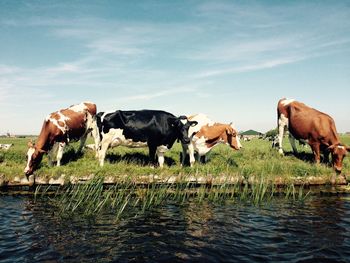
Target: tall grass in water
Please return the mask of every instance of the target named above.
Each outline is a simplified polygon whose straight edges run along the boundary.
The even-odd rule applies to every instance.
[[[303,193],[303,188],[298,189],[292,185],[288,186],[284,191],[277,191],[276,186],[266,180],[262,179],[256,184],[248,185],[249,184],[241,185],[222,184],[217,186],[209,185],[198,186],[189,183],[165,184],[151,184],[144,186],[137,185],[131,181],[120,184],[107,187],[103,185],[103,177],[92,180],[85,184],[72,185],[64,189],[57,190],[56,195],[51,200],[62,216],[68,216],[75,214],[86,216],[94,216],[105,210],[113,211],[118,219],[126,212],[135,216],[151,209],[162,205],[169,201],[181,205],[185,204],[189,200],[200,203],[204,201],[216,203],[224,203],[228,201],[249,203],[255,205],[267,204],[276,194],[281,195],[282,193],[285,197],[294,201],[303,201],[310,193]],[[36,196],[42,195],[42,191],[37,191]]]

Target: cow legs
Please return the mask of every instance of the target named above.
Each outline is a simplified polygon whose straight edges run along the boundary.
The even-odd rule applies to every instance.
[[[191,143],[187,145],[188,153],[189,157],[190,167],[194,167],[193,166],[195,162],[195,152],[194,147],[192,143]]]
[[[165,152],[169,149],[166,146],[162,145],[160,146],[158,146],[156,151],[158,158],[159,167],[162,168],[163,168],[164,160],[164,156]]]
[[[94,139],[95,149],[95,155],[97,159],[99,155],[99,153],[100,137],[99,132],[96,121],[96,119],[94,116],[94,121],[93,119],[91,134]]]
[[[284,130],[286,125],[287,127],[288,123],[288,118],[287,118],[282,114],[281,114],[278,121],[278,127],[279,133],[278,137],[279,147],[279,153],[282,154],[283,154],[282,144],[283,140]]]
[[[78,153],[81,153],[87,139],[87,137],[88,133],[86,132],[80,139],[80,145],[78,149]]]
[[[314,160],[316,163],[320,163],[320,144],[318,143],[313,143],[309,145],[311,146],[314,156]]]
[[[155,165],[155,157],[157,149],[157,147],[155,146],[149,146],[149,157],[151,166]]]
[[[190,165],[192,168],[195,162],[195,158],[194,153],[195,153],[193,144],[191,142],[188,147],[188,150],[189,156]]]
[[[101,142],[100,149],[97,149],[98,153],[99,163],[101,167],[104,165],[104,161],[105,159],[106,153],[110,145],[111,141],[112,140],[108,137],[104,137]]]
[[[294,154],[298,154],[298,151],[296,145],[296,140],[293,135],[289,133],[289,140],[293,150]]]
[[[181,160],[181,166],[184,167],[185,163],[186,156],[188,151],[188,144],[183,144],[182,142],[182,154],[180,162]]]
[[[185,163],[186,154],[187,155],[188,153],[189,157],[190,166],[193,167],[193,165],[195,162],[194,150],[194,146],[193,145],[191,141],[189,144],[182,144],[183,151],[181,163],[183,167]]]
[[[329,151],[327,148],[328,147],[322,147],[321,152],[322,150],[323,156],[323,162],[327,164],[329,163],[329,156],[330,152]]]
[[[62,157],[63,157],[64,148],[66,144],[67,143],[61,142],[58,143],[57,156],[56,158],[57,162],[57,166],[60,166]]]

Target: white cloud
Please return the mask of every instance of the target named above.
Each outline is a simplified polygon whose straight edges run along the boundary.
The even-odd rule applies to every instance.
[[[180,87],[176,87],[163,90],[159,91],[151,92],[140,94],[135,95],[131,96],[122,97],[117,100],[122,101],[141,100],[150,100],[155,98],[162,97],[170,95],[180,94],[187,93],[192,93],[198,89],[195,87],[184,87],[178,86]]]
[[[88,47],[96,52],[101,53],[112,53],[116,55],[135,56],[141,55],[146,53],[146,51],[142,48],[136,47],[133,41],[127,40],[129,41],[123,41],[116,39],[100,39],[87,44],[87,48]],[[133,42],[133,45],[129,43]]]
[[[11,74],[18,73],[20,69],[19,68],[14,66],[2,65],[0,63],[0,75],[6,75]]]
[[[292,63],[306,59],[302,57],[287,57],[285,58],[279,58],[271,60],[267,60],[262,62],[258,62],[254,64],[250,64],[233,67],[219,69],[213,70],[204,71],[196,75],[196,78],[204,78],[217,76],[227,74],[238,73],[249,72],[259,70],[267,69],[283,65]]]

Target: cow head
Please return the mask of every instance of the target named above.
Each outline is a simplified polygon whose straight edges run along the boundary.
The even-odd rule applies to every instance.
[[[27,177],[31,175],[38,166],[42,159],[43,155],[45,151],[41,150],[42,149],[37,149],[37,148],[31,141],[29,142],[28,143],[27,160],[27,164],[24,170],[25,174]]]
[[[345,146],[340,144],[336,144],[328,147],[328,149],[330,152],[332,156],[332,164],[337,173],[340,173],[342,169],[342,166],[343,160],[346,155],[350,149],[350,147]]]
[[[230,146],[232,148],[238,150],[241,148],[242,148],[242,146],[240,142],[239,135],[238,137],[236,130],[231,126],[233,125],[228,125],[226,129],[227,142]]]
[[[175,128],[177,135],[177,139],[181,141],[181,143],[186,144],[187,144],[191,141],[190,140],[188,136],[188,132],[189,128],[194,126],[198,124],[198,122],[196,121],[189,121],[186,116],[180,116],[180,117],[172,119],[170,121],[171,126]]]

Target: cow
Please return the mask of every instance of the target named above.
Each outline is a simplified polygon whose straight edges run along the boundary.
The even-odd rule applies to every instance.
[[[193,115],[188,117],[189,120],[199,122],[195,127],[190,127],[189,131],[190,143],[188,144],[182,144],[183,151],[182,156],[182,165],[186,164],[185,163],[185,157],[188,152],[191,168],[195,162],[195,151],[198,155],[197,154],[198,161],[200,157],[201,157],[206,155],[212,148],[220,143],[224,143],[228,145],[233,149],[238,150],[242,147],[239,137],[235,128],[230,124],[215,123],[208,118],[205,114],[200,113],[200,114]]]
[[[164,153],[172,147],[176,140],[180,140],[184,144],[189,143],[188,132],[189,127],[195,126],[198,123],[194,121],[188,121],[186,116],[177,117],[170,113],[158,110],[132,110],[128,111],[116,110],[118,111],[107,113],[101,112],[97,114],[96,119],[100,137],[99,154],[98,152],[100,166],[103,166],[107,149],[110,147],[120,146],[135,147],[149,147],[149,159],[152,164],[156,164],[156,154],[158,157],[158,164],[161,169],[164,163]]]
[[[331,153],[332,159],[332,165],[337,173],[340,173],[342,169],[342,164],[343,160],[350,148],[341,143],[336,128],[334,121],[330,116],[293,99],[288,99],[284,98],[279,100],[277,108],[279,137],[279,152],[283,155],[282,143],[285,127],[288,128],[290,135],[289,137],[294,153],[297,154],[297,150],[294,139],[306,141],[310,146],[313,152],[315,162],[320,163],[320,154],[323,153],[325,162],[329,162],[329,153]]]
[[[11,144],[0,144],[0,149],[8,150],[13,146],[12,142]]]
[[[96,144],[98,143],[97,129],[95,117],[96,115],[96,104],[89,102],[83,102],[79,104],[70,106],[69,108],[59,110],[48,115],[44,120],[40,134],[35,145],[31,142],[28,143],[27,164],[24,170],[27,177],[35,171],[42,160],[43,154],[50,153],[49,158],[51,163],[51,154],[57,146],[57,154],[56,158],[57,162],[57,166],[59,166],[63,155],[63,151],[66,144],[71,141],[76,141],[80,140],[80,146],[77,152],[81,152],[86,140],[88,134],[92,131]]]

